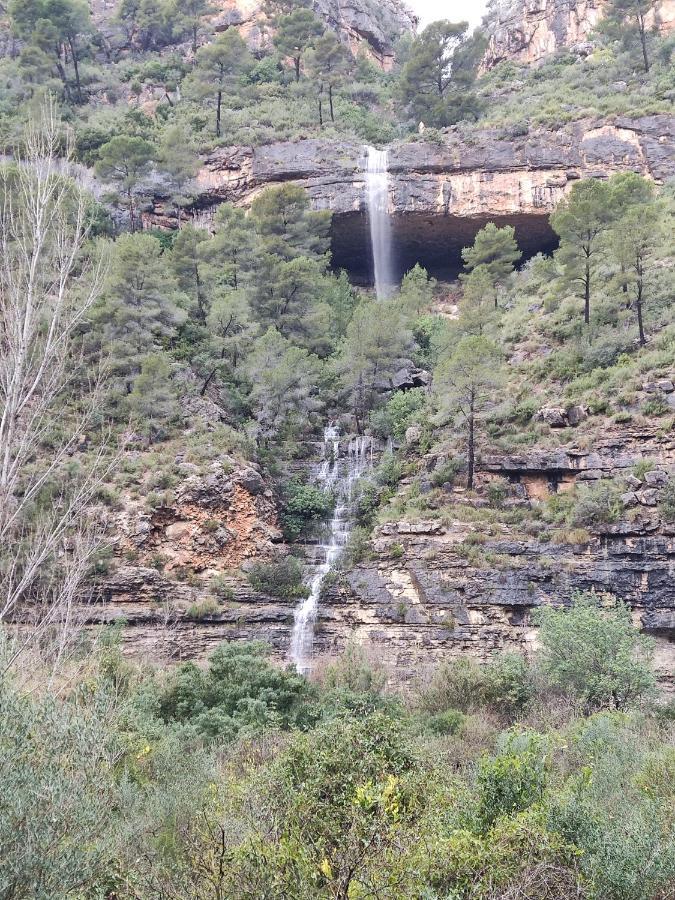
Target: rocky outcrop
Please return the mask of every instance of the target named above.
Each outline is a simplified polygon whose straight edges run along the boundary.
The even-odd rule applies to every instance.
[[[525,64],[539,63],[559,50],[567,49],[580,55],[589,55],[595,48],[590,38],[604,15],[607,0],[506,0],[500,3],[488,23],[489,43],[483,66],[488,70],[506,59]],[[664,31],[675,29],[675,1],[664,0],[656,5],[655,24]]]
[[[152,509],[127,502],[117,522],[118,534],[117,549],[120,554],[129,553],[146,564],[152,559],[167,573],[184,571],[193,573],[220,572],[241,566],[247,559],[269,555],[272,545],[281,541],[273,495],[258,472],[253,467],[237,467],[233,472],[230,465],[220,461],[213,463],[208,474],[192,473],[193,466],[182,462],[181,467],[183,479],[171,502],[160,502]]]
[[[521,247],[527,254],[548,249],[556,242],[548,221],[550,213],[580,177],[608,177],[615,171],[635,170],[661,182],[675,174],[675,117],[656,115],[633,119],[616,117],[613,121],[581,120],[554,131],[538,128],[519,135],[492,128],[467,133],[458,128],[449,130],[440,145],[422,141],[394,145],[389,151],[390,199],[397,258],[404,269],[418,261],[432,267],[453,260],[487,221],[515,225]],[[366,274],[370,264],[365,214],[364,147],[315,139],[250,148],[219,148],[208,157],[199,175],[195,213],[208,215],[223,200],[246,205],[265,187],[291,181],[305,186],[315,208],[333,210],[333,249],[335,265]],[[157,202],[147,221],[171,226],[170,206]]]
[[[313,7],[317,15],[337,32],[355,54],[363,48],[387,70],[394,62],[394,43],[402,34],[413,32],[418,22],[401,0],[318,0],[314,0]],[[238,28],[254,51],[265,49],[270,43],[271,31],[260,0],[217,0],[212,6],[216,10],[210,21],[216,32],[232,27]]]
[[[339,35],[341,39],[355,54],[363,50],[387,71],[394,63],[394,45],[401,35],[415,32],[417,20],[402,0],[313,0],[312,6],[316,14]],[[211,36],[230,28],[238,29],[252,50],[258,52],[269,50],[274,32],[264,10],[264,0],[213,0],[209,5],[211,12],[205,18],[204,41],[210,40]],[[88,0],[96,26],[107,28],[116,13],[118,4],[115,0]],[[191,55],[190,45],[186,42],[185,53]]]

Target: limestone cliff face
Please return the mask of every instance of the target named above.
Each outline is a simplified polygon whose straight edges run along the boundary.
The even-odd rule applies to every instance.
[[[315,643],[318,665],[343,651],[349,641],[362,642],[387,669],[393,682],[408,683],[443,660],[466,653],[482,661],[506,649],[529,653],[536,648],[535,610],[543,605],[565,603],[579,590],[617,597],[632,607],[635,624],[657,640],[656,665],[666,687],[674,690],[675,652],[675,525],[663,521],[657,506],[665,483],[675,470],[675,438],[654,427],[610,426],[589,451],[581,440],[511,455],[484,450],[480,461],[476,494],[468,496],[461,488],[444,487],[436,516],[431,505],[425,517],[404,518],[376,528],[369,557],[324,588]],[[207,477],[186,476],[173,506],[121,523],[122,544],[138,552],[134,565],[121,564],[107,582],[90,614],[92,622],[126,620],[125,643],[133,655],[158,659],[204,659],[224,640],[265,640],[281,665],[287,662],[296,601],[276,599],[253,591],[244,577],[231,569],[255,555],[268,553],[278,538],[272,501],[258,473],[248,468],[228,475],[215,468]],[[531,519],[531,511],[551,494],[607,478],[623,478],[628,488],[622,520],[573,537],[578,543],[560,543],[544,521]],[[488,505],[486,487],[495,479],[508,488],[501,507],[506,514],[493,525],[477,522],[475,512]],[[429,479],[448,461],[442,446],[421,460]],[[215,603],[210,574],[223,573],[228,596]],[[655,466],[639,479],[633,474],[635,463],[648,458]],[[176,579],[183,564],[198,576],[189,580]],[[165,558],[161,573],[151,565],[158,552]],[[675,409],[672,378],[666,396]],[[421,492],[431,490],[422,477]]]
[[[514,0],[508,0],[499,5],[495,14],[488,24],[490,40],[484,63],[488,69],[505,60],[528,64],[538,63],[559,50],[569,48],[583,54],[594,49],[588,43],[590,36],[604,15],[606,0]],[[675,1],[664,0],[657,5],[655,22],[664,32],[675,28]]]
[[[634,170],[662,182],[675,174],[675,118],[663,114],[636,119],[582,120],[553,131],[539,128],[517,136],[490,128],[465,136],[459,128],[449,131],[440,145],[420,141],[392,146],[389,156],[391,180],[390,201],[398,256],[403,266],[421,259],[430,265],[467,245],[486,221],[515,225],[523,251],[542,250],[553,238],[547,217],[578,178],[607,177],[617,171]],[[352,271],[368,268],[365,214],[364,147],[315,139],[256,147],[219,148],[207,158],[199,175],[199,192],[194,211],[207,215],[223,201],[246,205],[266,186],[292,181],[306,187],[315,208],[333,210],[333,251],[336,264]],[[162,225],[172,225],[172,210],[158,201],[147,221]]]
[[[402,0],[313,0],[312,6],[317,15],[339,34],[341,38],[355,53],[362,49],[388,71],[394,62],[394,44],[401,35],[414,32],[417,26],[417,20]],[[270,24],[263,10],[264,0],[214,0],[209,5],[212,11],[206,21],[214,34],[232,27],[237,28],[254,52],[268,48],[272,38]],[[115,0],[89,0],[92,15],[99,26],[114,17],[118,4]]]
[[[386,69],[391,67],[394,57],[393,44],[403,33],[415,31],[416,20],[401,0],[325,0],[314,0],[313,7],[318,16],[337,32],[356,54],[362,47]],[[217,11],[212,20],[216,32],[231,27],[238,27],[249,44],[255,49],[261,49],[268,45],[271,38],[269,25],[262,10],[263,4],[260,0],[217,0],[215,6]]]

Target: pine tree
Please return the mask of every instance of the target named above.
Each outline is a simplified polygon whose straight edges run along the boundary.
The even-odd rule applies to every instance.
[[[469,490],[473,489],[475,481],[476,452],[480,427],[484,411],[495,398],[495,393],[501,382],[500,366],[501,356],[499,348],[484,336],[467,336],[454,346],[438,366],[434,386],[442,415],[458,419],[466,437],[468,470],[467,485]]]
[[[602,239],[609,225],[611,217],[611,205],[610,190],[606,182],[592,179],[575,183],[569,196],[560,204],[551,217],[551,225],[559,236],[561,244],[557,254],[564,266],[566,277],[571,283],[580,287],[584,302],[584,321],[586,325],[590,324],[591,302],[596,260],[602,249]]]
[[[95,321],[101,352],[108,358],[112,373],[118,377],[123,392],[131,393],[143,359],[148,352],[154,352],[176,337],[178,328],[185,322],[187,299],[179,292],[176,280],[170,271],[159,241],[150,235],[138,234],[124,234],[114,244],[112,259],[102,298],[95,311]]]
[[[293,60],[296,81],[300,80],[301,69],[303,56],[308,49],[324,31],[323,24],[310,9],[298,8],[286,15],[279,17],[276,23],[276,33],[274,37],[274,44],[277,50],[284,56]]]
[[[218,35],[215,41],[198,50],[193,78],[193,83],[199,96],[212,99],[215,104],[215,132],[217,137],[221,137],[222,131],[221,125],[223,96],[229,93],[236,93],[240,90],[242,77],[254,67],[254,59],[237,29],[231,28]]]
[[[522,257],[515,238],[515,230],[513,226],[505,226],[501,228],[490,222],[477,233],[473,246],[462,251],[462,258],[468,271],[473,272],[477,267],[481,267],[484,273],[488,275],[494,288],[502,284],[513,271],[516,264]],[[497,307],[497,293],[494,289],[494,302]]]
[[[96,172],[101,178],[112,182],[117,185],[120,193],[126,202],[131,231],[135,231],[137,224],[135,201],[139,193],[143,180],[150,172],[153,160],[156,156],[156,150],[151,143],[140,137],[125,135],[117,135],[100,147],[98,159],[95,166]]]

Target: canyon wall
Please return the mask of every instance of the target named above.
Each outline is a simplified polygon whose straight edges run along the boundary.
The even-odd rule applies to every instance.
[[[568,124],[555,131],[539,128],[517,135],[495,129],[477,130],[467,134],[457,127],[448,131],[441,144],[420,141],[393,145],[389,152],[390,196],[397,256],[404,268],[418,260],[432,267],[458,255],[487,221],[515,225],[520,246],[527,254],[549,248],[554,240],[548,221],[551,212],[579,178],[608,176],[617,171],[635,170],[661,183],[675,175],[675,117],[656,115],[633,119],[616,118],[611,122],[590,119]],[[333,210],[333,253],[336,266],[364,274],[370,266],[364,204],[364,146],[320,140],[305,140],[257,147],[219,148],[207,157],[198,177],[198,195],[192,212],[206,221],[220,202],[248,205],[263,188],[291,181],[305,187],[315,208]],[[173,206],[158,197],[146,218],[146,224],[175,227]]]
[[[539,63],[559,50],[567,48],[582,55],[592,52],[593,46],[589,41],[605,12],[606,0],[514,0],[498,3],[488,23],[489,44],[483,65],[488,69],[505,60],[526,64]],[[675,1],[663,0],[656,7],[653,24],[664,32],[675,28]]]

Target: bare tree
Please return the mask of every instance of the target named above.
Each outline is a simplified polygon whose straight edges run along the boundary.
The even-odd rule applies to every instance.
[[[101,544],[102,526],[87,515],[111,458],[106,440],[87,447],[86,433],[91,429],[100,381],[88,382],[76,337],[100,291],[104,266],[83,252],[89,229],[89,202],[85,192],[69,177],[60,152],[64,142],[63,131],[52,101],[27,126],[14,162],[0,169],[0,623],[22,623],[31,627],[16,629],[15,651],[8,658],[11,666],[26,647],[53,639],[52,658],[56,665],[63,657],[67,637],[72,631],[75,606],[92,559]]]

